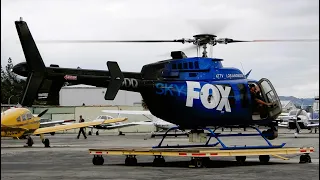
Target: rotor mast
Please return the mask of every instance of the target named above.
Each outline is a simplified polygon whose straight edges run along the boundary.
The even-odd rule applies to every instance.
[[[216,38],[217,36],[210,34],[201,34],[193,36],[194,37],[194,41],[193,44],[197,46],[197,48],[203,47],[201,48],[203,48],[202,57],[208,57],[207,46],[207,45],[211,45],[214,46],[218,43],[217,42]]]

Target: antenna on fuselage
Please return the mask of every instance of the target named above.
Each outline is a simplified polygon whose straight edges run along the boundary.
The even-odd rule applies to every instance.
[[[243,72],[243,75],[245,71],[244,70],[242,63],[240,62]]]

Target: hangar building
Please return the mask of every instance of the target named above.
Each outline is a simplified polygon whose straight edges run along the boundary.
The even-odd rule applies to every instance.
[[[111,105],[132,106],[137,105],[141,105],[142,98],[140,94],[135,92],[131,92],[125,91],[120,90],[113,101],[107,100],[104,99],[105,94],[106,92],[106,88],[102,88],[93,86],[85,85],[74,85],[70,86],[66,86],[62,87],[60,91],[59,98],[60,106],[96,106]]]

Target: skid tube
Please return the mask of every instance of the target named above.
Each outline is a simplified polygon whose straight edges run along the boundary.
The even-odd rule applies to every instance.
[[[264,134],[257,128],[253,126],[248,126],[256,130],[259,133],[253,134],[225,134],[215,133],[216,130],[220,128],[221,127],[215,128],[216,129],[212,130],[209,128],[202,128],[202,130],[207,130],[209,133],[209,138],[206,142],[205,144],[189,145],[163,146],[161,146],[163,142],[169,131],[179,129],[179,125],[171,128],[167,130],[162,139],[158,145],[152,147],[153,149],[160,148],[179,148],[198,147],[214,147],[220,144],[222,146],[221,150],[228,150],[247,149],[265,149],[278,148],[282,148],[284,147],[286,143],[282,143],[281,145],[272,145],[272,144],[266,137],[271,135],[269,134]],[[264,146],[235,146],[231,147],[224,144],[222,140],[218,137],[230,137],[233,136],[260,136],[266,141],[268,145]],[[209,144],[210,141],[213,136],[217,141],[217,142],[213,144]]]

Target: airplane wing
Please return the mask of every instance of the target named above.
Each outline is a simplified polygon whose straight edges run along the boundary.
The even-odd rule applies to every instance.
[[[77,123],[62,125],[57,126],[49,127],[40,128],[34,131],[33,133],[34,135],[48,133],[53,132],[66,130],[80,128],[85,127],[98,125],[111,123],[120,122],[127,120],[127,118],[113,118],[115,119],[103,120],[99,121],[85,122],[81,123]]]
[[[308,121],[312,123],[319,123],[319,119],[309,119]]]
[[[286,124],[278,124],[278,128],[288,128],[288,125]]]
[[[313,124],[308,124],[307,127],[319,127],[319,123],[315,123]]]
[[[102,112],[107,113],[123,114],[127,114],[138,115],[152,115],[150,111],[139,111],[131,110],[133,111],[127,110],[102,110]]]
[[[72,122],[76,121],[72,119],[70,120],[61,120],[46,122],[42,122],[40,123],[40,127],[45,127],[54,125],[59,124],[67,124],[71,122]]]
[[[110,126],[108,125],[104,127],[108,130],[120,128],[133,126],[140,125],[153,125],[153,123],[151,122],[147,122],[143,121],[141,122],[136,122],[126,123],[122,123],[111,125]]]
[[[144,121],[133,122],[127,123],[118,123],[110,125],[111,124],[105,125],[101,125],[101,128],[96,128],[98,129],[103,129],[107,130],[116,129],[120,128],[133,126],[140,125],[153,125],[153,122],[149,120]],[[90,128],[95,128],[94,126],[87,126]]]

